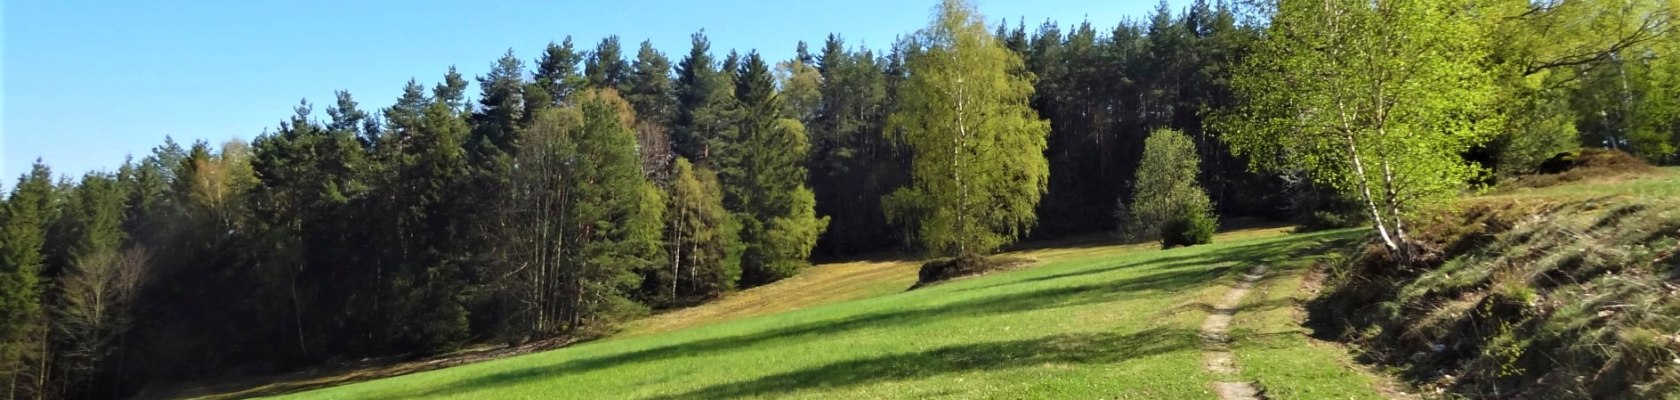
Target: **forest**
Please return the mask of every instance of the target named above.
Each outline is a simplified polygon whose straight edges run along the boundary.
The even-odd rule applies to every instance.
[[[425,357],[477,344],[601,338],[632,317],[697,304],[793,276],[816,260],[849,259],[884,253],[963,258],[983,256],[1021,242],[1083,237],[1204,243],[1218,220],[1262,220],[1314,227],[1371,226],[1390,251],[1407,255],[1407,222],[1417,208],[1533,170],[1558,154],[1585,147],[1618,149],[1660,166],[1680,163],[1680,40],[1675,32],[1676,0],[1442,0],[1213,2],[1198,0],[1177,11],[1164,2],[1141,20],[1073,22],[983,21],[970,1],[947,0],[934,9],[935,23],[883,49],[854,46],[840,33],[796,46],[796,57],[776,61],[693,34],[686,54],[663,54],[646,40],[631,48],[619,35],[582,43],[566,35],[531,55],[508,50],[484,76],[465,77],[450,66],[433,82],[410,78],[399,98],[372,101],[341,91],[321,106],[306,99],[251,141],[164,143],[109,170],[70,175],[41,161],[8,186],[0,211],[0,377],[4,398],[118,398],[151,384],[276,373],[370,357]]]

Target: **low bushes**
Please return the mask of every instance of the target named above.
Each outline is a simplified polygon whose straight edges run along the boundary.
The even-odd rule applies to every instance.
[[[910,288],[913,289],[953,279],[1006,269],[1029,263],[1033,260],[1011,257],[964,256],[960,257],[938,259],[924,263],[919,270],[917,283]]]

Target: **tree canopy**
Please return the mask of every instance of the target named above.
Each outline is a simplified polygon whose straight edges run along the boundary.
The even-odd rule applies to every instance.
[[[1050,126],[1027,104],[1033,93],[1031,73],[1026,73],[1020,57],[1006,49],[998,39],[990,35],[972,2],[947,0],[936,9],[933,22],[914,37],[908,63],[908,79],[900,90],[899,109],[889,117],[890,129],[900,130],[912,154],[911,183],[887,198],[894,220],[912,222],[922,248],[937,254],[961,256],[986,254],[1024,235],[1035,221],[1035,207],[1045,191],[1049,171],[1043,153]]]

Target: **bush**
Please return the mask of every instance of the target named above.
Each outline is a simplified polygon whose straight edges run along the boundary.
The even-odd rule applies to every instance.
[[[1168,248],[1211,243],[1213,235],[1217,227],[1217,222],[1204,195],[1199,201],[1190,201],[1182,203],[1161,228],[1161,241],[1163,248]]]
[[[1007,257],[987,257],[970,255],[951,258],[942,258],[924,263],[920,269],[917,283],[910,288],[913,289],[940,282],[967,276],[978,275],[993,271],[1005,269],[1030,263],[1030,259]]]
[[[1214,218],[1211,214],[1211,204],[1206,193],[1197,181],[1200,169],[1199,160],[1194,143],[1189,137],[1176,130],[1164,129],[1152,132],[1145,142],[1144,154],[1134,178],[1134,191],[1130,202],[1123,202],[1116,209],[1117,216],[1122,218],[1119,233],[1128,239],[1162,239],[1165,244],[1169,235],[1179,235],[1170,242],[1178,243],[1183,238],[1197,239],[1198,235],[1183,236],[1187,233],[1195,233],[1206,226],[1210,237]],[[1208,239],[1185,244],[1208,243]]]

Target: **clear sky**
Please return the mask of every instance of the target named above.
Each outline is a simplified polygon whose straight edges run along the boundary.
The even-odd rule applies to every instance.
[[[168,135],[185,145],[200,139],[217,144],[232,138],[250,139],[287,117],[300,99],[309,98],[321,119],[334,90],[349,90],[367,111],[389,106],[411,76],[429,87],[453,64],[468,78],[480,75],[509,48],[529,63],[545,44],[571,35],[579,48],[589,50],[603,35],[620,34],[626,56],[633,57],[640,41],[649,39],[674,62],[687,52],[689,34],[704,28],[718,57],[730,49],[757,49],[772,61],[790,58],[799,39],[810,42],[814,52],[828,33],[839,33],[851,44],[882,50],[896,38],[924,26],[935,0],[681,1],[677,0],[457,1],[169,1],[0,0],[0,109],[0,181],[7,190],[38,156],[59,174],[77,177],[90,170],[113,170],[129,153],[141,158]],[[1125,18],[1143,19],[1159,0],[980,0],[979,7],[989,20],[1026,18],[1030,30],[1048,18],[1066,25],[1088,20],[1104,32]],[[1170,1],[1176,11],[1187,1]]]

